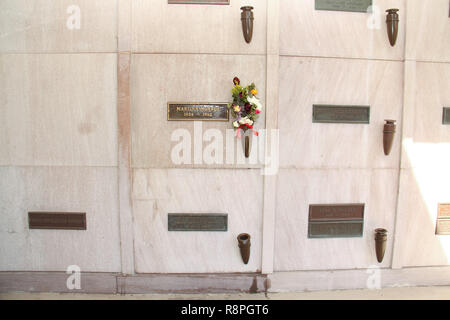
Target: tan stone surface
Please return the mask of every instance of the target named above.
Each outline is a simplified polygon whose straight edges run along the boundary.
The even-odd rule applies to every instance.
[[[277,194],[277,210],[275,234],[275,256],[274,271],[319,270],[366,268],[372,265],[377,265],[381,267],[390,267],[393,236],[389,236],[384,260],[382,264],[378,264],[375,253],[374,230],[378,228],[394,229],[398,174],[398,170],[392,169],[361,170],[351,169],[301,170],[287,169],[281,169],[278,177]],[[365,203],[363,237],[348,238],[308,239],[308,232],[309,204],[337,204]]]
[[[413,60],[450,62],[450,42],[446,40],[450,38],[449,8],[449,4],[447,0],[434,0],[430,1],[416,0],[407,0],[407,27],[408,29],[406,43],[406,58]]]
[[[117,166],[117,58],[115,54],[3,54],[0,57],[0,136],[0,165],[36,165],[40,166],[53,165],[80,166]]]
[[[374,15],[367,13],[344,12],[315,10],[315,0],[282,0],[280,10],[280,54],[292,56],[309,56],[376,59],[403,60],[404,53],[406,14],[405,0],[380,0],[374,1],[375,6]],[[388,39],[385,9],[399,8],[400,20],[398,40],[395,47],[391,47]]]
[[[18,52],[22,53],[43,52],[113,52],[117,50],[117,0],[59,0],[55,1],[41,0],[2,0],[0,4],[0,52]],[[77,12],[79,7],[80,29],[71,29],[67,27],[68,20]]]

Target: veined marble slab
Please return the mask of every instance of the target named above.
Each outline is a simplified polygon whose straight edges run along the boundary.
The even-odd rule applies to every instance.
[[[117,172],[114,168],[35,167],[0,167],[0,271],[65,271],[69,265],[78,265],[82,272],[120,272],[120,251],[117,192]],[[86,212],[87,230],[80,231],[68,230],[28,230],[28,211]]]
[[[436,221],[439,203],[450,203],[450,195],[448,187],[448,182],[450,178],[449,170],[430,165],[429,167],[420,167],[409,169],[402,169],[400,177],[400,187],[398,211],[398,217],[395,248],[399,251],[395,253],[399,263],[402,267],[423,266],[441,266],[450,264],[450,236],[446,235],[436,235]]]
[[[309,56],[355,58],[383,59],[392,60],[403,60],[406,27],[406,0],[373,0],[373,13],[327,11],[315,10],[315,0],[281,0],[280,5],[280,54],[292,56]],[[388,8],[399,8],[400,19],[397,43],[395,47],[391,47],[387,35],[386,12]]]
[[[140,54],[132,56],[131,85],[131,124],[132,146],[132,167],[137,168],[205,167],[259,167],[262,162],[257,159],[264,159],[264,141],[262,137],[253,137],[254,142],[260,148],[252,150],[251,157],[255,157],[253,163],[245,161],[243,151],[242,140],[235,137],[231,115],[229,122],[198,121],[197,132],[193,121],[167,121],[167,102],[208,103],[232,102],[231,90],[234,76],[239,77],[243,86],[254,82],[259,90],[258,96],[263,106],[263,110],[255,125],[256,131],[265,127],[265,69],[265,56],[199,55],[188,55],[182,54],[166,55],[158,54],[152,55]],[[191,153],[183,163],[174,160],[172,153],[182,140],[186,142]],[[213,154],[211,147],[214,141],[218,144],[217,162],[203,156]],[[200,157],[196,157],[195,146],[200,147]],[[235,156],[228,155],[232,161],[227,165],[227,153]]]
[[[117,0],[59,0],[55,1],[41,0],[1,0],[0,5],[0,52],[19,52],[23,53],[42,52],[113,52],[117,50]],[[80,24],[74,23],[73,18],[79,18]]]
[[[407,0],[407,29],[408,27],[406,46],[406,58],[411,60],[432,61],[450,62],[450,16],[449,18],[450,5],[448,0],[434,0],[430,1],[416,0]]]
[[[404,119],[402,168],[421,167],[430,167],[439,168],[446,171],[450,162],[450,126],[442,124],[443,108],[450,106],[450,63],[427,63],[411,61],[406,61],[405,65],[406,69],[405,86],[405,106]]]
[[[325,169],[305,170],[281,169],[278,177],[277,194],[277,209],[275,235],[275,250],[274,271],[323,270],[365,268],[376,264],[381,267],[389,267],[391,262],[393,236],[398,184],[398,170],[392,169]],[[340,238],[308,239],[308,217],[310,204],[348,204],[357,203],[365,204],[363,238]],[[377,263],[375,251],[374,230],[382,227],[389,231],[386,253],[382,264]]]
[[[0,165],[38,165],[117,166],[117,58],[115,54],[3,54],[0,57],[0,131]]]
[[[280,88],[278,118],[280,133],[280,167],[288,168],[397,168],[399,163],[402,112],[403,66],[400,62],[375,61],[343,59],[281,57],[280,62]],[[343,124],[313,123],[313,104],[356,105],[370,106],[370,124]],[[385,119],[397,119],[397,131],[390,156],[385,156],[383,149],[383,128]]]
[[[208,273],[231,272],[257,272],[261,267],[263,177],[258,170],[200,169],[134,169],[133,174],[133,202],[136,272],[141,273]],[[228,232],[168,232],[167,213],[228,213]],[[241,233],[249,233],[251,237],[251,255],[248,265],[243,264],[236,237]]]
[[[133,52],[148,53],[209,53],[232,54],[264,54],[266,50],[266,38],[267,0],[248,0],[243,3],[239,1],[230,1],[230,5],[225,6],[219,5],[169,5],[167,0],[134,0],[132,4],[132,48]],[[250,44],[246,43],[243,36],[241,22],[241,13],[240,6],[254,6],[254,24],[253,37]]]

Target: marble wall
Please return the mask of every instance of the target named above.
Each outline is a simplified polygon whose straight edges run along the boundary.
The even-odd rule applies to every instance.
[[[405,71],[405,107],[403,117],[404,127],[403,131],[402,154],[397,220],[397,230],[393,266],[435,266],[448,265],[450,261],[450,240],[448,236],[435,235],[437,214],[439,203],[450,203],[450,196],[447,185],[449,180],[448,165],[450,158],[450,126],[442,124],[443,107],[450,107],[450,51],[448,40],[450,33],[449,3],[445,0],[433,1],[431,6],[429,2],[412,0],[408,2],[407,33]]]
[[[447,185],[450,177],[448,167],[450,160],[450,125],[442,125],[443,107],[450,106],[450,93],[448,89],[450,82],[450,64],[442,62],[428,62],[409,60],[405,64],[406,68],[405,79],[405,95],[409,108],[404,114],[404,124],[401,168],[398,213],[398,230],[396,244],[397,250],[395,258],[395,266],[413,266],[448,265],[450,261],[450,237],[435,235],[437,214],[439,203],[450,203],[450,195]]]
[[[84,1],[47,1],[43,0],[27,1],[0,1],[0,221],[0,271],[65,271],[69,265],[78,265],[84,272],[117,272],[121,270],[120,260],[119,215],[117,196],[117,40],[117,1],[106,0]],[[87,231],[28,230],[28,211],[50,211],[87,212]],[[79,6],[81,17],[80,29],[68,29],[67,22],[74,12],[72,5]]]
[[[243,83],[256,83],[262,95],[265,91],[265,56],[257,55],[221,55],[199,54],[137,54],[132,56],[131,69],[131,96],[132,164],[134,168],[211,167],[258,167],[256,162],[252,165],[245,161],[241,144],[234,138],[227,140],[227,130],[234,136],[233,129],[229,122],[204,121],[196,123],[203,153],[211,141],[204,136],[208,130],[219,130],[223,141],[222,155],[217,163],[210,163],[204,159],[196,161],[194,147],[190,147],[191,155],[185,162],[179,163],[173,159],[172,152],[181,139],[172,135],[179,128],[190,134],[192,145],[197,137],[194,128],[194,121],[167,121],[167,103],[172,102],[192,102],[229,103],[233,78],[238,75]],[[264,128],[265,117],[263,114],[255,124],[255,128]],[[233,161],[227,162],[227,152],[233,152]],[[265,104],[264,95],[260,101]],[[264,151],[262,143],[261,148],[260,152]],[[211,76],[216,80],[211,82]]]
[[[168,4],[168,0],[133,0],[132,5],[132,51],[140,53],[191,54],[228,54],[239,55],[243,54],[266,55],[266,30],[267,0],[238,0],[230,1],[230,5],[186,5]],[[252,42],[248,45],[243,39],[240,18],[240,6],[254,6],[254,29]],[[156,30],[150,33],[149,30]]]
[[[366,268],[377,263],[374,247],[373,230],[381,227],[394,231],[399,170],[401,135],[395,137],[393,150],[387,158],[383,151],[383,132],[384,118],[401,120],[403,109],[403,68],[404,32],[400,32],[397,44],[393,49],[388,43],[385,20],[378,26],[377,21],[384,18],[384,8],[390,8],[392,1],[377,1],[372,14],[314,10],[314,1],[281,1],[280,27],[280,89],[278,114],[280,133],[280,173],[278,177],[274,271],[319,270]],[[337,203],[365,203],[364,229],[362,238],[346,238],[308,239],[309,204],[333,204]],[[312,104],[359,105],[370,105],[370,124],[330,124],[312,123]],[[387,244],[386,257],[380,267],[391,266],[392,246],[393,242],[391,237]],[[405,22],[401,18],[400,29],[404,31]],[[404,12],[404,1],[400,1],[400,9]],[[403,126],[399,120],[398,131]]]
[[[0,7],[0,271],[63,271],[73,263],[90,272],[157,273],[236,273],[363,269],[376,264],[383,268],[437,266],[450,265],[450,236],[435,236],[437,203],[450,203],[447,166],[450,159],[450,126],[442,124],[442,107],[450,107],[449,1],[445,0],[374,0],[373,14],[314,10],[314,0],[231,0],[230,5],[169,5],[166,0],[58,0],[3,0]],[[255,82],[265,109],[256,129],[279,128],[279,174],[267,177],[261,174],[262,162],[270,144],[263,135],[252,140],[259,146],[256,162],[244,161],[242,149],[228,122],[167,121],[167,102],[230,102],[233,76],[239,76],[243,84]],[[365,203],[364,235],[359,238],[307,239],[309,204]],[[196,162],[192,146],[190,163],[176,163],[171,156],[176,143],[171,134],[182,129],[194,139],[200,124],[202,134],[209,130],[224,137],[223,162]],[[28,230],[27,211],[86,211],[88,229],[84,231]],[[228,232],[168,232],[167,213],[228,213]],[[370,124],[324,124],[312,122],[312,104],[370,105]],[[384,10],[394,7],[401,9],[398,42],[393,48],[388,41]],[[241,32],[240,6],[253,5],[255,21],[252,43],[246,44]],[[384,263],[377,264],[372,231],[380,226],[390,230]],[[397,130],[391,155],[383,155],[383,120],[397,119]],[[248,266],[242,263],[235,237],[243,231],[252,234],[252,253]],[[66,24],[80,9],[80,28]],[[201,140],[202,153],[210,141]],[[232,147],[232,163],[225,161]]]
[[[383,227],[390,231],[386,255],[381,267],[402,267],[448,265],[450,252],[447,236],[435,236],[437,203],[449,203],[449,195],[445,186],[447,167],[449,160],[449,141],[450,127],[442,125],[442,108],[449,104],[448,49],[448,1],[374,1],[373,14],[325,11],[316,11],[312,1],[280,1],[280,87],[278,115],[280,134],[280,173],[278,177],[274,271],[321,270],[364,268],[377,264],[374,254],[373,229]],[[316,203],[366,203],[363,237],[350,239],[307,239],[308,205]],[[371,105],[370,125],[328,124],[312,123],[312,104]],[[395,47],[391,47],[387,39],[384,11],[392,6],[400,9],[399,36]],[[397,132],[391,154],[387,157],[383,154],[382,135],[384,119],[397,119]]]
[[[373,14],[349,12],[315,10],[315,0],[280,0],[280,54],[284,56],[327,57],[397,60],[403,60],[405,43],[405,24],[406,0],[373,0]],[[392,48],[386,39],[387,29],[385,21],[385,10],[391,8],[399,8],[402,16],[399,25],[400,31],[396,46]]]
[[[1,31],[0,52],[5,53],[84,53],[115,52],[117,48],[117,0],[60,0],[56,1],[38,0],[2,0],[0,4],[0,27]],[[67,28],[68,24],[77,27],[71,18],[79,15],[80,19],[79,28]]]
[[[140,273],[190,273],[251,272],[260,271],[262,228],[262,177],[258,170],[216,169],[135,169],[133,180],[133,199],[136,265],[136,271]],[[228,232],[168,232],[167,213],[228,213]],[[249,233],[252,237],[251,258],[248,264],[244,265],[238,249],[236,237],[240,233]],[[247,199],[251,199],[251,205]]]
[[[245,161],[240,140],[236,139],[230,122],[219,122],[167,121],[167,102],[230,102],[234,76],[239,77],[244,86],[253,82],[257,85],[262,103],[265,104],[266,80],[266,1],[248,1],[255,9],[255,23],[254,36],[250,45],[244,41],[240,18],[241,1],[233,1],[227,6],[203,5],[169,5],[166,0],[151,1],[133,1],[132,6],[131,48],[133,53],[131,64],[131,164],[133,171],[133,183],[132,190],[136,273],[181,273],[254,272],[261,271],[263,193],[263,178],[260,172],[261,165],[257,158],[265,152],[262,137],[252,140],[261,148],[252,150],[256,161]],[[168,232],[167,213],[228,213],[228,232]],[[177,129],[189,134],[191,154],[188,163],[173,161],[172,152],[179,141],[171,136]],[[217,130],[222,139],[221,154],[218,162],[209,163],[202,156],[210,143],[204,139],[208,130]],[[248,265],[243,265],[237,245],[237,235],[245,232],[252,235],[252,255]],[[261,116],[255,127],[260,130],[264,128],[265,116]],[[194,148],[197,143],[201,149],[200,162],[196,157]],[[196,129],[200,134],[200,142],[196,142]]]

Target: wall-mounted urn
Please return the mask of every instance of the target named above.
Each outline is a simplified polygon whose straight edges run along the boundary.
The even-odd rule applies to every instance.
[[[384,128],[383,133],[383,146],[385,155],[387,156],[390,154],[392,147],[395,134],[396,130],[396,120],[385,120]]]
[[[242,142],[244,150],[245,157],[248,158],[249,158],[251,149],[252,140],[253,132],[250,130],[246,130],[243,135],[242,138]]]
[[[250,255],[250,245],[251,247],[250,238],[251,238],[249,234],[245,233],[241,233],[243,234],[239,234],[237,238],[239,246],[242,259],[244,263],[244,264],[248,264],[249,259]]]
[[[375,230],[375,240],[376,252],[377,260],[380,264],[383,260],[386,248],[387,239],[387,235],[388,231],[387,230],[382,228],[379,228]]]
[[[399,9],[389,9],[385,11],[388,13],[386,23],[387,21],[387,30],[389,41],[391,45],[391,46],[395,46],[398,34],[399,21],[399,17],[398,13]]]
[[[242,12],[241,13],[241,17],[243,33],[246,42],[249,43],[251,42],[253,33],[253,27],[254,15],[252,10],[255,9],[251,6],[244,6],[242,7],[241,8]]]

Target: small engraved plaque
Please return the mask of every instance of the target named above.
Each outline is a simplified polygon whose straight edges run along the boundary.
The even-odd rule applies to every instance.
[[[450,108],[443,108],[443,124],[446,125],[450,125]]]
[[[450,235],[450,219],[438,219],[436,229],[436,235]]]
[[[28,212],[29,224],[29,229],[51,229],[74,230],[86,230],[86,213],[46,212]]]
[[[438,207],[438,212],[436,228],[436,235],[450,235],[450,204],[439,204]]]
[[[309,228],[309,238],[341,238],[362,237],[363,231],[363,223],[356,221],[349,221],[345,222],[343,221],[341,222],[329,222],[311,223],[310,221]]]
[[[308,238],[339,238],[362,237],[363,233],[364,213],[365,204],[338,204],[336,205],[310,205],[309,212],[309,219]]]
[[[363,124],[370,124],[370,106],[351,106],[329,105],[313,105],[313,123],[340,123]]]
[[[438,209],[438,218],[446,218],[450,219],[450,204],[439,204]]]
[[[168,120],[171,121],[228,121],[229,119],[229,112],[227,103],[198,103],[200,104],[192,103],[168,103]]]
[[[343,11],[354,12],[368,12],[368,8],[372,6],[372,0],[315,0],[315,9],[318,10]]]
[[[224,232],[227,231],[228,214],[172,214],[168,213],[168,231],[220,231]]]
[[[310,209],[309,216],[310,221],[316,221],[339,220],[359,220],[363,219],[364,215],[364,204],[350,204],[348,205],[310,205]]]
[[[168,0],[168,4],[201,4],[220,5],[227,5],[229,4],[229,0]]]

